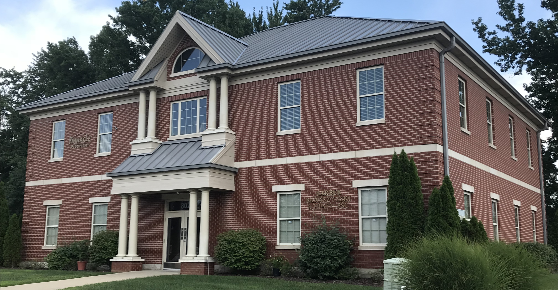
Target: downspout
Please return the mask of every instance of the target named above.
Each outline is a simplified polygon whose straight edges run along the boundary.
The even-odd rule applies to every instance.
[[[544,244],[546,245],[548,244],[547,237],[547,230],[546,213],[546,209],[544,189],[544,181],[542,159],[542,155],[540,133],[542,131],[537,131],[537,146],[538,150],[539,172],[540,186],[541,200],[542,220],[543,226],[543,230]],[[545,124],[545,130],[549,127]]]
[[[445,79],[445,54],[451,50],[455,47],[455,36],[452,36],[450,46],[445,48],[441,51],[439,55],[440,59],[440,70],[441,92],[442,115],[443,143],[443,151],[444,173],[445,176],[449,176],[449,154],[447,130],[447,121],[446,102]]]

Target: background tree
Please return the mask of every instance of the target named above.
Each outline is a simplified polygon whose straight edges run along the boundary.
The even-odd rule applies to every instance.
[[[318,17],[326,16],[331,14],[338,9],[339,9],[342,3],[340,0],[292,0],[288,3],[285,3],[284,8],[286,12],[284,21],[287,23],[292,23]]]
[[[0,253],[4,254],[3,253],[3,247],[4,237],[6,233],[8,227],[9,217],[9,212],[8,208],[7,201],[5,198],[4,191],[4,183],[0,181]],[[4,264],[3,263],[3,255],[0,255],[0,265]]]
[[[459,233],[461,229],[460,222],[460,218],[456,207],[456,203],[454,195],[454,190],[450,178],[446,175],[440,188],[440,189],[435,188],[432,193],[429,199],[428,212],[425,231],[426,234],[435,234],[452,236]]]
[[[21,259],[22,242],[21,239],[21,223],[19,215],[13,214],[9,220],[9,225],[6,234],[4,238],[3,251],[3,264],[5,267],[9,267],[13,268],[17,266]]]
[[[388,219],[387,224],[387,245],[385,251],[385,257],[390,258],[399,256],[407,245],[422,236],[424,227],[424,214],[423,197],[421,184],[417,169],[413,158],[409,159],[403,149],[399,156],[394,153],[391,164],[388,185],[387,212]]]
[[[482,51],[498,56],[496,63],[500,67],[502,72],[512,71],[517,75],[522,74],[524,69],[531,77],[531,83],[523,85],[529,94],[527,98],[533,106],[539,110],[550,123],[553,135],[543,145],[543,157],[545,188],[545,195],[548,226],[548,242],[558,249],[558,220],[556,212],[558,208],[558,190],[556,162],[558,158],[558,57],[556,51],[558,47],[558,0],[541,0],[541,7],[550,11],[552,16],[548,19],[539,19],[535,21],[527,21],[523,15],[524,11],[524,4],[516,4],[515,0],[498,0],[499,14],[506,23],[502,25],[496,25],[496,30],[489,30],[486,24],[482,23],[482,18],[472,21],[475,31],[484,43]]]
[[[279,9],[279,0],[274,0],[271,7],[266,7],[267,13],[267,24],[269,28],[271,28],[284,25],[285,23],[283,13],[284,13],[284,9]]]

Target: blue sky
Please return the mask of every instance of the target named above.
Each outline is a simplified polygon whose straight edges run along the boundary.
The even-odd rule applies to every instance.
[[[46,46],[47,41],[55,42],[74,35],[82,47],[87,50],[90,36],[98,33],[102,25],[109,20],[108,14],[115,14],[114,8],[120,5],[121,1],[109,0],[36,0],[22,1],[0,0],[0,40],[11,45],[0,45],[0,67],[10,68],[14,67],[19,70],[25,69],[32,59],[32,54]],[[496,58],[490,55],[482,53],[482,43],[477,37],[472,28],[471,20],[481,16],[491,28],[498,23],[503,23],[500,17],[496,14],[498,10],[496,0],[471,0],[467,1],[445,0],[399,0],[383,1],[361,0],[345,0],[340,9],[336,11],[333,15],[360,17],[429,20],[439,20],[447,23],[478,52],[482,54],[489,63],[493,64]],[[550,17],[550,12],[540,7],[540,0],[518,0],[526,5],[526,19],[531,20]],[[252,12],[253,7],[259,8],[272,5],[272,0],[239,0],[241,7],[247,12]],[[528,76],[513,76],[508,73],[503,74],[520,92],[524,92],[522,84],[529,81]]]

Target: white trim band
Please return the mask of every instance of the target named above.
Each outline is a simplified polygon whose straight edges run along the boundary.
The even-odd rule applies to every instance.
[[[109,203],[111,199],[111,197],[109,196],[105,197],[95,197],[89,198],[89,203]]]
[[[272,191],[275,192],[282,192],[297,191],[301,191],[305,190],[305,184],[291,184],[287,185],[276,185],[272,186]]]
[[[500,196],[499,195],[494,193],[490,193],[491,200],[492,199],[500,201],[498,200],[500,200]]]
[[[462,190],[466,191],[467,192],[474,193],[474,187],[466,184],[462,183]]]
[[[110,180],[111,178],[103,174],[103,175],[84,176],[67,178],[55,179],[39,180],[26,182],[25,186],[34,186],[47,185],[60,184],[69,183],[84,182],[91,181]]]
[[[537,211],[537,207],[535,206],[531,206],[531,210],[533,211]]]
[[[389,179],[387,178],[385,179],[378,179],[358,180],[353,180],[352,185],[352,187],[358,188],[363,187],[370,187],[387,186],[388,184]]]
[[[63,201],[64,200],[45,200],[44,202],[43,200],[43,205],[46,206],[52,206],[61,205]]]
[[[521,202],[517,200],[513,200],[513,205],[515,206],[519,206],[520,207],[521,206]]]

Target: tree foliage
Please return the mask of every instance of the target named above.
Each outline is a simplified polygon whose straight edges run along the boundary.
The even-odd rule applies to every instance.
[[[461,230],[459,215],[457,211],[453,186],[449,177],[445,176],[441,187],[434,189],[429,199],[428,212],[425,231],[427,235],[444,235],[451,236],[459,234]]]
[[[503,25],[496,25],[496,30],[489,30],[488,26],[479,18],[473,21],[474,29],[480,39],[484,42],[483,51],[499,57],[496,63],[503,72],[512,71],[517,75],[524,71],[530,75],[532,83],[523,85],[529,94],[527,98],[534,107],[539,110],[550,123],[553,135],[543,145],[543,168],[545,183],[545,197],[547,214],[549,243],[558,248],[558,170],[555,165],[558,159],[558,55],[555,51],[558,47],[558,0],[541,0],[541,7],[549,11],[551,16],[547,19],[539,19],[535,21],[528,21],[524,16],[525,6],[512,0],[497,0],[499,8],[499,14],[505,22]]]
[[[488,242],[489,239],[482,223],[477,218],[473,216],[470,220],[464,219],[461,220],[461,224],[460,228],[462,237],[470,242],[475,243],[479,243]]]
[[[285,3],[284,8],[286,11],[286,13],[284,21],[287,23],[292,23],[318,17],[326,16],[331,14],[338,9],[339,9],[342,3],[340,0],[292,0],[288,3]]]
[[[9,211],[7,201],[4,194],[4,183],[0,181],[0,265],[4,264],[3,263],[3,245],[4,239],[9,223]]]
[[[413,158],[409,159],[403,149],[399,156],[394,153],[391,164],[388,185],[387,212],[388,217],[387,226],[387,245],[385,251],[386,258],[390,258],[399,256],[406,246],[422,236],[424,227],[424,203],[420,178]]]
[[[21,237],[21,225],[20,216],[14,213],[9,220],[9,225],[7,229],[6,233],[4,237],[3,250],[3,264],[5,267],[9,267],[13,268],[17,266],[21,259],[22,242]]]

